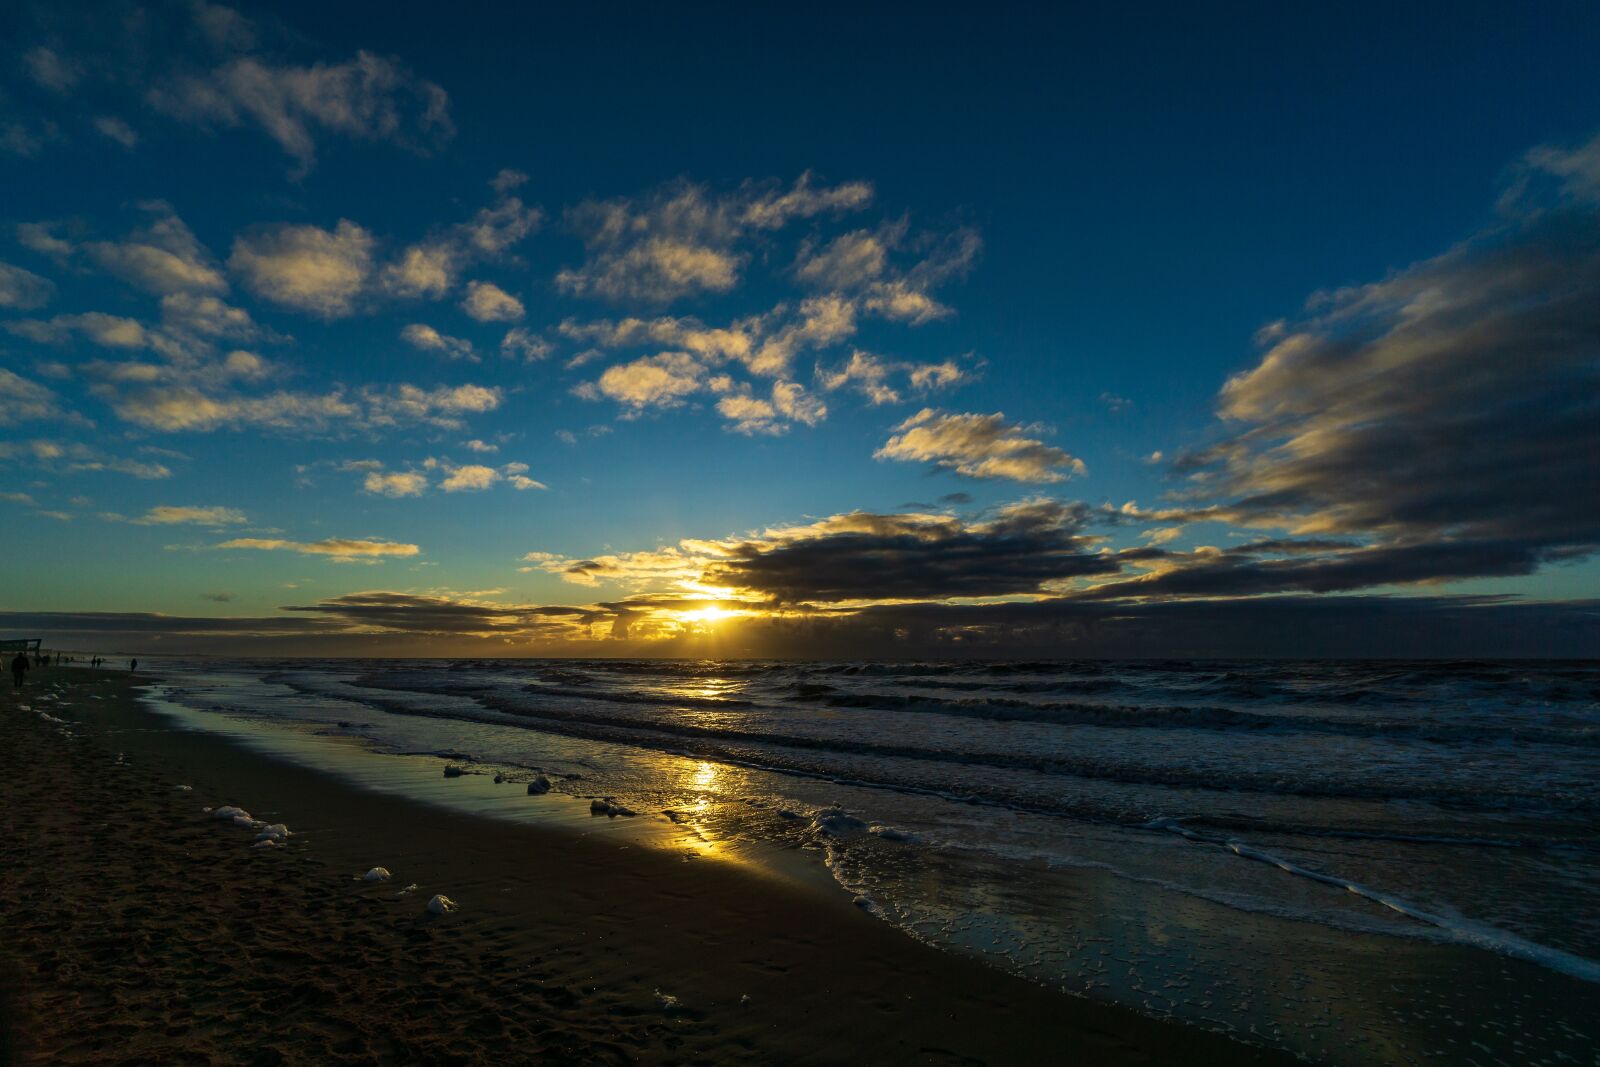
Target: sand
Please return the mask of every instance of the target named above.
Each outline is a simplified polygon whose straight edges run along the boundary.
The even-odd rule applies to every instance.
[[[541,827],[486,819],[355,788],[207,734],[180,731],[136,703],[129,676],[56,667],[34,674],[23,693],[0,692],[0,1062],[250,1063],[1069,1064],[1281,1062],[1275,1054],[1039,987],[917,943],[824,887]],[[234,804],[292,836],[256,849],[257,832],[201,810]],[[390,869],[389,880],[361,879],[375,865]],[[437,894],[451,899],[455,910],[427,908]]]

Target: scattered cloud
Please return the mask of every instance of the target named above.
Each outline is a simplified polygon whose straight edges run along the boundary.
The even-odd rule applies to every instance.
[[[151,105],[173,118],[208,128],[254,126],[263,131],[297,162],[291,176],[301,178],[315,166],[317,133],[328,132],[368,141],[383,141],[422,152],[447,142],[454,133],[444,89],[418,77],[396,60],[360,50],[352,59],[339,63],[277,64],[255,55],[238,56],[204,73],[176,75],[146,94]]]
[[[808,172],[787,189],[768,184],[747,183],[729,194],[714,194],[708,187],[680,181],[639,199],[588,200],[567,212],[567,224],[582,236],[590,254],[583,266],[562,270],[556,277],[557,288],[572,295],[660,304],[702,293],[725,293],[737,285],[747,255],[737,246],[747,235],[779,229],[794,220],[861,209],[872,199],[872,187],[866,182],[850,182],[831,187],[816,185]]]
[[[462,309],[472,318],[480,322],[502,322],[520,320],[525,314],[524,306],[518,299],[492,283],[477,281],[468,282],[466,295],[462,302]]]
[[[928,463],[972,478],[1004,478],[1022,482],[1052,483],[1085,473],[1084,463],[1064,451],[1027,435],[1038,429],[1008,422],[1003,414],[950,414],[926,408],[895,427],[895,432],[875,454],[875,458]]]
[[[237,509],[223,506],[163,506],[151,507],[143,516],[131,521],[140,525],[166,525],[189,524],[215,527],[243,523],[247,521],[245,514]]]
[[[56,394],[48,388],[26,379],[4,368],[0,368],[0,426],[8,426],[27,421],[51,420],[60,416],[61,412]]]
[[[441,353],[452,359],[477,360],[471,342],[464,339],[443,335],[430,325],[413,323],[406,326],[401,330],[401,338],[409,344],[419,349]]]
[[[363,481],[363,488],[368,493],[396,498],[420,496],[427,490],[429,483],[427,475],[418,471],[394,472],[368,471]]]
[[[849,387],[861,393],[875,406],[901,402],[906,390],[922,393],[956,386],[971,380],[972,374],[952,359],[937,363],[920,363],[886,360],[857,348],[846,364],[833,369],[817,368],[817,381],[823,389],[830,392]],[[896,385],[896,379],[902,379],[906,385]]]
[[[139,142],[139,135],[127,122],[114,116],[99,116],[93,120],[93,127],[104,136],[120,145],[125,149],[133,150]]]
[[[230,549],[273,551],[290,551],[306,555],[324,557],[336,562],[377,562],[390,557],[415,557],[421,552],[417,545],[376,539],[327,538],[319,541],[305,542],[271,538],[237,538],[215,545],[219,549]]]
[[[446,477],[441,483],[441,487],[445,492],[476,491],[488,489],[501,479],[501,474],[493,468],[481,465],[462,465],[450,469]]]
[[[544,359],[553,352],[553,345],[524,327],[514,327],[509,330],[501,341],[500,348],[502,355],[511,358],[519,358],[529,363]]]
[[[350,315],[372,272],[374,238],[363,227],[342,219],[332,231],[309,225],[280,225],[259,227],[235,240],[228,265],[255,295],[281,306],[329,319]]]
[[[0,262],[0,308],[19,311],[33,310],[46,304],[54,297],[55,285],[50,280],[19,267]]]
[[[65,94],[72,90],[83,76],[83,67],[77,62],[48,47],[38,45],[23,54],[23,67],[34,83],[53,92]]]

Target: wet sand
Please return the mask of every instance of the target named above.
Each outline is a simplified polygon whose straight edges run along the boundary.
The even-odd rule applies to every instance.
[[[36,672],[24,692],[0,694],[0,1062],[327,1063],[419,1062],[980,1064],[1269,1063],[1285,1058],[1195,1030],[1054,992],[919,944],[856,908],[836,889],[632,846],[620,838],[486,819],[358,789],[208,734],[181,731],[135,702],[131,678],[68,668]],[[284,848],[253,849],[254,832],[210,817],[201,808],[232,804],[295,832]],[[425,904],[437,892],[458,902],[457,912],[431,916]],[[394,872],[388,883],[357,880],[375,864]]]

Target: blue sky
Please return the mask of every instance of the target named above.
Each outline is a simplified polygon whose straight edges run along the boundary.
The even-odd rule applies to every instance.
[[[1535,601],[1578,649],[1593,637],[1595,437],[1595,223],[1600,214],[1600,90],[1589,68],[1599,17],[1589,5],[1544,5],[1535,14],[1468,6],[1032,11],[1002,7],[951,17],[842,10],[797,17],[611,9],[563,12],[421,5],[222,5],[17,6],[0,33],[0,519],[14,567],[0,609],[63,640],[316,650],[801,653],[818,637],[880,653],[1073,649],[1090,617],[1159,628],[1246,597],[1276,611],[1410,607],[1464,612],[1489,636]]]

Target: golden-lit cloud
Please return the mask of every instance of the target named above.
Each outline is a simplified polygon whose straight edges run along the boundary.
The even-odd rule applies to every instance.
[[[219,549],[233,549],[272,551],[291,551],[305,555],[325,557],[335,562],[377,562],[386,557],[412,557],[421,553],[418,545],[373,539],[331,538],[310,542],[271,538],[237,538],[215,545]]]
[[[163,506],[151,507],[142,517],[131,521],[141,525],[164,525],[187,524],[217,526],[240,524],[247,521],[245,514],[238,509],[220,506]]]
[[[974,478],[987,479],[1001,478],[1023,482],[1050,483],[1063,481],[1072,475],[1086,473],[1082,461],[1029,435],[1034,429],[1006,421],[1004,414],[953,414],[925,408],[895,427],[896,432],[874,455],[879,459],[924,462]]]
[[[502,322],[520,320],[525,314],[524,306],[518,299],[492,283],[479,281],[468,282],[466,295],[462,302],[462,309],[472,318],[480,322]]]
[[[472,344],[467,340],[442,334],[435,328],[427,324],[413,323],[404,327],[400,334],[402,340],[421,350],[441,353],[451,359],[476,360]]]
[[[340,220],[332,231],[309,225],[262,226],[236,239],[227,265],[255,295],[284,307],[329,319],[351,315],[372,271],[375,239],[368,231],[348,220]]]

